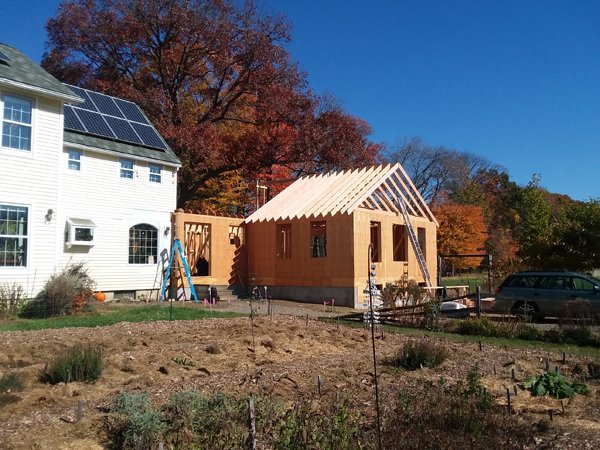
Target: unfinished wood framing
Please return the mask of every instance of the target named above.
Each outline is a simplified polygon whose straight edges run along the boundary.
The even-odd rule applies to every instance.
[[[399,201],[406,205],[412,225],[424,254],[430,274],[436,275],[436,250],[437,221],[401,166],[394,164],[302,177],[246,219],[248,236],[247,245],[250,271],[256,284],[268,286],[271,293],[281,298],[318,302],[336,299],[336,303],[357,307],[362,305],[362,291],[365,286],[368,272],[368,245],[373,244],[378,283],[383,284],[409,278],[421,283],[425,281],[410,244]],[[285,226],[285,245],[282,232]]]

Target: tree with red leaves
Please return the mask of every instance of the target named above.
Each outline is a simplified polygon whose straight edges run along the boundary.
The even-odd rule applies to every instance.
[[[43,59],[44,68],[61,80],[132,100],[141,106],[167,140],[182,162],[179,180],[179,207],[203,200],[202,196],[215,190],[201,188],[210,180],[234,171],[248,179],[276,164],[289,168],[294,174],[362,165],[372,163],[380,148],[367,140],[370,130],[365,122],[345,113],[339,108],[322,108],[324,102],[308,90],[305,75],[292,60],[284,46],[290,41],[289,26],[282,17],[259,15],[252,1],[240,5],[232,0],[63,0],[56,17],[48,21],[47,51]]]

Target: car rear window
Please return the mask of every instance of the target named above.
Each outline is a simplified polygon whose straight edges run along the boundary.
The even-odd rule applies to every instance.
[[[538,280],[539,276],[529,275],[515,275],[511,277],[510,276],[502,287],[523,288],[533,288],[536,284]]]

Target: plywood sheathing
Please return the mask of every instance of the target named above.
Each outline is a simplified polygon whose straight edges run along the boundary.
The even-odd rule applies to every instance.
[[[173,214],[173,221],[174,237],[180,239],[192,272],[192,279],[194,284],[218,286],[247,285],[247,261],[245,239],[245,224],[243,218],[239,217],[218,216],[203,214],[194,214],[179,211]],[[200,256],[204,256],[209,262],[209,273],[206,277],[196,275],[196,264]],[[242,236],[234,236],[230,239],[230,227],[242,228]],[[187,282],[183,283],[187,287]]]

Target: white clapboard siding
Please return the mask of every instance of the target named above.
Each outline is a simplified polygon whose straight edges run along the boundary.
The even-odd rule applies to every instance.
[[[161,268],[160,253],[168,251],[170,244],[170,234],[165,235],[165,228],[170,227],[170,214],[176,208],[176,168],[163,165],[161,184],[150,182],[148,163],[134,159],[134,180],[120,178],[120,161],[117,155],[99,153],[89,150],[83,152],[80,171],[68,170],[68,147],[64,148],[60,164],[61,179],[58,224],[63,231],[68,218],[89,219],[96,225],[94,232],[94,243],[93,247],[75,246],[68,248],[64,245],[65,239],[63,235],[59,249],[61,267],[67,266],[70,262],[85,261],[90,274],[96,283],[96,289],[105,291],[142,290],[160,287]],[[158,260],[153,264],[128,264],[129,228],[142,222],[158,228]]]
[[[62,146],[62,125],[61,105],[59,101],[35,97],[22,92],[13,92],[34,99],[32,148],[31,152],[0,148],[1,173],[0,180],[0,203],[21,205],[29,207],[28,254],[28,263],[26,268],[0,267],[0,283],[19,283],[25,288],[28,295],[35,294],[49,276],[55,272],[57,261],[56,244],[56,220],[46,221],[45,217],[49,209],[56,211],[59,177],[57,168]]]

